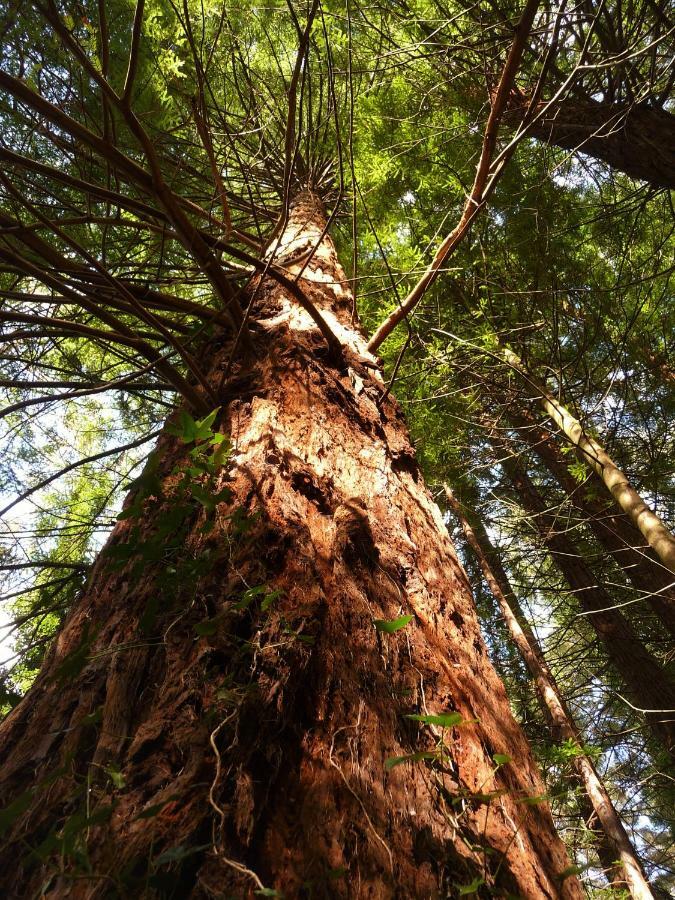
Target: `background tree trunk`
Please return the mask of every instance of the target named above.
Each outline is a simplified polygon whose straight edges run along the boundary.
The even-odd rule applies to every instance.
[[[590,498],[584,484],[579,484],[571,474],[552,434],[531,415],[523,411],[513,414],[510,409],[509,416],[520,429],[520,433],[531,446],[568,496],[572,504],[584,514],[594,535],[603,549],[614,558],[645,602],[649,604],[671,636],[675,638],[675,576],[659,561],[654,552],[646,543],[640,533],[612,499],[607,502]],[[595,473],[589,467],[589,480],[604,493],[604,489]]]
[[[665,109],[645,105],[569,98],[553,104],[532,126],[530,133],[537,139],[573,152],[579,152],[604,162],[613,168],[634,178],[642,180],[655,187],[675,189],[675,116]],[[515,109],[510,115],[517,116]]]
[[[583,750],[584,741],[549,669],[542,649],[522,610],[499,557],[479,517],[461,505],[448,486],[445,487],[446,498],[461,526],[466,540],[500,609],[510,635],[533,678],[542,712],[550,727],[555,742],[572,741],[579,751],[572,761],[583,793],[580,807],[586,823],[597,819],[599,826],[595,828],[596,850],[612,886],[619,890],[627,889],[631,897],[643,900],[653,900],[653,896],[632,845],[609,795],[592,761]]]
[[[531,375],[518,356],[507,347],[502,347],[502,354],[507,363],[524,377],[527,383],[539,393],[542,405],[546,413],[575,448],[580,459],[596,472],[618,505],[640,531],[659,557],[662,563],[675,574],[675,537],[661,519],[649,506],[633,487],[625,474],[613,461],[607,452],[584,428],[581,423],[549,390],[546,384]]]
[[[506,456],[501,463],[524,509],[533,515],[541,537],[585,613],[588,621],[602,642],[612,663],[624,682],[630,702],[639,710],[644,711],[646,721],[655,737],[671,756],[675,751],[675,722],[672,711],[675,707],[675,689],[668,675],[646,648],[629,622],[620,611],[612,598],[599,583],[572,541],[561,528],[553,512],[547,512],[546,505],[529,476],[514,456]]]
[[[461,885],[482,883],[525,898],[575,898],[581,895],[548,811],[538,773],[480,635],[469,586],[418,469],[400,410],[390,397],[377,406],[384,388],[376,364],[352,321],[352,300],[316,198],[302,193],[293,205],[274,257],[292,275],[305,271],[298,283],[345,348],[342,363],[331,356],[311,317],[275,279],[264,278],[251,286],[253,357],[229,369],[228,347],[212,346],[209,381],[223,402],[222,428],[232,437],[231,461],[217,483],[197,465],[202,444],[184,443],[165,430],[154,457],[52,649],[36,683],[0,730],[0,781],[8,834],[0,858],[0,882],[6,895],[101,896],[115,889],[128,896],[162,893],[183,897],[246,896],[265,887],[289,897],[454,897]],[[404,615],[412,618],[400,631],[386,624]],[[451,719],[411,720],[406,717],[452,714]],[[387,759],[421,753],[396,766]]]

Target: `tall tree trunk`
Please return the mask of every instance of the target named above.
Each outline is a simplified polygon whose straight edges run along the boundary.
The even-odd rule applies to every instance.
[[[501,463],[524,509],[532,515],[542,539],[586,615],[588,621],[602,642],[612,664],[623,680],[629,700],[637,709],[642,711],[653,735],[672,757],[675,752],[675,687],[665,671],[648,651],[629,622],[618,609],[613,599],[599,583],[571,539],[561,529],[554,513],[548,512],[543,500],[529,476],[515,456],[510,455],[510,449],[500,443],[499,448],[502,453]]]
[[[310,315],[279,282],[266,277],[251,287],[253,358],[229,370],[227,348],[213,348],[209,377],[223,404],[221,426],[232,438],[232,456],[220,476],[185,414],[174,425],[188,444],[164,431],[155,456],[53,647],[34,686],[0,730],[0,782],[4,802],[15,803],[0,821],[8,833],[0,857],[0,882],[6,895],[100,897],[115,889],[124,896],[245,897],[267,888],[286,897],[450,897],[472,882],[528,898],[580,898],[545,802],[534,763],[483,644],[468,585],[439,514],[422,481],[398,406],[390,397],[379,405],[383,382],[362,335],[352,324],[352,301],[317,199],[304,192],[294,202],[275,255],[298,283],[344,346],[344,361],[335,361]],[[496,766],[494,754],[509,754],[514,763]]]
[[[534,680],[541,708],[556,741],[571,740],[580,751],[572,761],[587,801],[583,806],[585,813],[589,804],[601,827],[596,843],[598,853],[614,888],[628,890],[631,897],[652,900],[653,896],[632,845],[609,795],[591,760],[582,750],[584,742],[547,664],[542,650],[522,610],[499,557],[480,519],[462,506],[447,485],[445,491],[448,503],[460,523],[466,540],[500,609],[509,632]],[[616,871],[615,859],[621,861],[620,873]]]
[[[573,152],[579,152],[602,161],[634,178],[642,180],[655,187],[675,189],[675,116],[669,111],[636,103],[619,104],[605,101],[585,100],[570,97],[553,104],[532,124],[530,132],[537,139]],[[514,93],[510,116],[517,119],[519,110],[525,110],[526,97]]]
[[[571,502],[586,518],[592,531],[602,548],[617,562],[640,595],[651,607],[671,635],[675,638],[675,575],[660,562],[650,547],[646,546],[642,536],[611,498],[607,497],[607,502],[590,497],[584,485],[580,485],[571,474],[553,435],[528,412],[523,410],[514,413],[512,405],[509,409],[509,419],[520,428],[519,434],[528,442],[568,496]],[[589,478],[601,487],[596,473],[589,468]]]

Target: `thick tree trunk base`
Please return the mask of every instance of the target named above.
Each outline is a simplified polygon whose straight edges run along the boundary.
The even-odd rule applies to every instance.
[[[376,365],[351,322],[351,300],[329,239],[323,239],[300,284],[345,346],[344,366],[326,362],[323,340],[306,313],[272,280],[256,285],[254,341],[259,358],[225,379],[223,425],[234,447],[226,478],[233,495],[207,516],[208,506],[166,538],[164,556],[139,562],[138,553],[175,512],[178,475],[171,473],[190,448],[165,433],[157,452],[162,490],[142,500],[141,516],[120,521],[31,692],[5,723],[0,734],[0,780],[4,804],[19,797],[25,808],[13,820],[0,860],[0,885],[5,896],[89,897],[106,896],[248,897],[264,887],[286,897],[424,898],[458,896],[460,887],[475,881],[479,895],[574,899],[581,894],[552,823],[537,771],[480,635],[471,593],[437,509],[424,486],[398,405],[390,397],[378,406],[383,387]],[[317,242],[324,224],[312,199],[295,204],[289,225],[310,246]],[[463,723],[444,727],[406,716],[453,713]],[[408,625],[391,634],[374,625],[410,615]],[[218,386],[227,354],[216,351],[210,378]],[[393,767],[388,759],[424,753]],[[130,560],[116,561],[128,546]]]

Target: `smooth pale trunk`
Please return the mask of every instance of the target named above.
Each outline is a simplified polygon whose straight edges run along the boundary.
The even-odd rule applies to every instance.
[[[445,489],[447,501],[461,525],[466,540],[475,555],[485,579],[499,606],[510,634],[534,680],[541,707],[557,741],[570,740],[579,748],[583,747],[583,740],[552,675],[536,637],[527,623],[504,570],[481,523],[472,515],[473,527],[467,517],[470,513],[465,511],[447,485]],[[572,762],[613,853],[611,859],[621,860],[623,879],[612,881],[615,887],[625,886],[632,897],[641,900],[653,900],[653,896],[626,832],[607,791],[592,762],[586,754],[580,752]]]
[[[627,698],[632,707],[644,714],[646,722],[654,737],[672,758],[675,753],[675,686],[665,670],[647,649],[630,623],[617,607],[612,597],[598,581],[576,546],[567,535],[553,512],[548,512],[546,504],[529,476],[507,445],[498,441],[496,448],[501,457],[501,465],[512,484],[518,501],[532,516],[542,541],[547,547],[585,614],[585,618],[603,644],[609,658],[625,685]]]
[[[588,495],[598,477],[594,471],[589,471],[590,484],[577,482],[572,475],[552,433],[538,422],[535,416],[523,410],[514,412],[509,408],[509,418],[519,429],[519,435],[526,440],[567,494],[571,503],[585,515],[590,527],[602,548],[613,557],[638,592],[638,597],[648,604],[673,638],[675,638],[675,575],[661,563],[627,516],[603,490],[604,500]]]
[[[519,357],[508,348],[503,348],[502,353],[506,361],[514,368],[523,374],[529,383],[540,393],[544,409],[570,442],[578,450],[580,458],[598,474],[617,503],[643,535],[665,566],[675,573],[675,537],[631,485],[627,477],[595,439],[588,435],[578,420],[541,384],[529,374]]]

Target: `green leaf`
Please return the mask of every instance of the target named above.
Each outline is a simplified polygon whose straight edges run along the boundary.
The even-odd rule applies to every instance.
[[[154,866],[159,867],[173,862],[177,862],[211,847],[210,843],[191,847],[187,847],[183,845],[178,845],[165,851],[155,858],[153,862]]]
[[[407,624],[415,617],[412,615],[405,615],[393,620],[388,620],[374,619],[374,625],[377,631],[390,634],[398,631],[407,626]]]
[[[217,416],[220,411],[221,407],[217,407],[213,411],[203,418],[195,422],[194,436],[193,440],[206,440],[212,438],[213,435],[212,426]]]
[[[435,751],[422,751],[414,753],[385,759],[385,769],[390,770],[401,764],[417,762],[425,760],[434,760],[438,758],[438,753]]]
[[[12,708],[18,704],[22,698],[22,695],[13,689],[5,679],[0,678],[0,706],[6,705],[10,708]]]
[[[228,441],[217,446],[213,453],[212,460],[212,468],[216,471],[226,463],[231,453],[231,447]]]
[[[478,804],[489,804],[500,797],[505,795],[509,791],[506,789],[499,789],[491,792],[478,792],[474,793],[468,792],[462,792],[460,797],[458,799],[463,801],[466,800]]]
[[[242,506],[237,506],[226,518],[230,520],[231,526],[231,537],[238,538],[242,537],[248,533],[257,519],[260,517],[260,511],[258,510],[250,516]]]
[[[588,863],[580,865],[570,865],[561,872],[557,876],[560,881],[563,881],[570,877],[581,874],[591,867],[592,863]]]
[[[192,443],[195,439],[197,428],[197,424],[191,415],[186,410],[180,410],[177,422],[168,424],[166,429],[169,433],[178,437],[185,443]]]
[[[279,590],[268,591],[267,585],[263,584],[249,588],[241,595],[241,599],[234,605],[235,609],[240,610],[247,609],[257,597],[262,597],[261,606],[262,611],[266,611],[272,603],[283,593]]]
[[[222,502],[228,502],[232,499],[233,493],[229,487],[225,486],[220,491],[213,495],[214,506]]]
[[[148,460],[144,469],[140,475],[128,484],[128,490],[132,492],[137,490],[141,497],[147,497],[151,495],[157,496],[161,496],[162,492],[162,485],[158,473],[159,461],[159,457],[153,454]]]
[[[159,814],[164,808],[166,806],[174,800],[177,799],[177,795],[173,795],[173,796],[159,803],[151,805],[137,815],[134,820],[139,820],[153,818]]]
[[[31,803],[33,795],[32,788],[23,793],[9,805],[0,810],[0,835],[4,834],[11,826],[29,807]]]
[[[190,488],[192,495],[206,510],[211,511],[215,508],[216,502],[214,495],[201,485],[197,483],[193,483]]]
[[[445,714],[430,714],[426,715],[420,714],[407,714],[406,718],[427,724],[437,725],[443,727],[452,727],[464,724],[470,721],[476,720],[465,720],[459,711]]]
[[[198,623],[193,626],[193,631],[200,636],[211,636],[215,634],[217,630],[219,621],[221,617],[215,617],[213,618],[204,620]]]
[[[266,613],[274,603],[283,593],[283,591],[279,589],[275,589],[265,594],[261,603],[261,610]]]
[[[117,521],[121,521],[132,518],[137,518],[141,516],[143,512],[143,505],[142,503],[143,497],[137,498],[127,507],[120,512],[117,517]]]
[[[493,757],[494,762],[499,766],[504,765],[512,761],[512,757],[507,754],[494,754]]]
[[[113,783],[116,789],[120,789],[124,788],[126,784],[125,778],[122,772],[113,767],[109,767],[105,769],[105,770],[108,775]]]
[[[535,795],[518,798],[517,802],[526,804],[527,805],[536,805],[548,802],[549,798],[547,794],[540,795]]]
[[[470,884],[464,885],[458,885],[458,892],[459,896],[464,896],[476,893],[478,889],[481,885],[485,884],[485,880],[480,877],[476,877]]]

